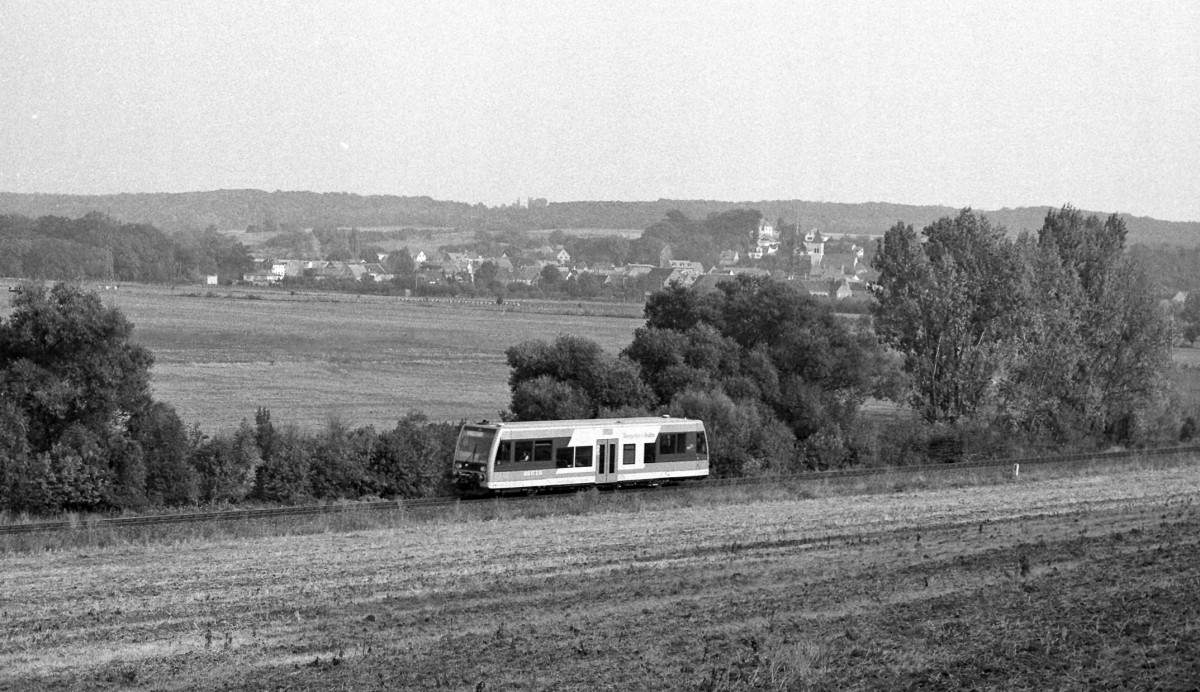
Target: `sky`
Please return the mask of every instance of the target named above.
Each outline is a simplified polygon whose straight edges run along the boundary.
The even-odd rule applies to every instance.
[[[961,1],[870,2],[657,2],[653,0],[472,2],[169,2],[0,0],[0,191],[88,194],[192,191],[243,188],[403,195],[495,205],[535,196],[555,201],[660,199],[867,201],[977,208],[1063,205],[1172,220],[1200,221],[1200,3],[1187,1],[985,2]]]

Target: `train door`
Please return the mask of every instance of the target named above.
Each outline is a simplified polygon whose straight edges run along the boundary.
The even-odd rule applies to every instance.
[[[597,443],[597,473],[596,480],[597,484],[613,483],[617,482],[618,454],[618,441],[614,439],[599,439]]]

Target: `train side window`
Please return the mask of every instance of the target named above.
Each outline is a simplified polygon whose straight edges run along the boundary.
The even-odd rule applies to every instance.
[[[656,444],[652,442],[644,444],[644,463],[654,463],[656,460],[655,450],[656,452]]]
[[[562,447],[556,450],[556,468],[570,468],[574,466],[574,453],[575,448],[569,447]]]
[[[514,443],[515,451],[514,462],[520,462],[532,460],[533,450],[533,440],[519,440]]]
[[[707,454],[707,447],[706,434],[702,431],[697,433],[697,441],[696,450],[698,454]]]
[[[592,446],[582,446],[575,448],[575,467],[592,467]]]
[[[636,458],[636,444],[624,444],[623,446],[622,465],[634,465]]]
[[[684,452],[684,440],[685,434],[676,434],[666,433],[659,436],[659,448],[658,450],[660,454],[678,454]]]
[[[553,460],[553,455],[552,440],[538,440],[533,443],[533,460],[539,462],[547,462]]]
[[[496,457],[496,464],[499,465],[509,463],[512,461],[512,441],[504,440],[499,443],[499,445]]]

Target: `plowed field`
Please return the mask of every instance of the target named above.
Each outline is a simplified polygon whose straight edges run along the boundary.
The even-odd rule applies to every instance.
[[[718,498],[686,504],[649,494],[646,500],[610,502],[607,494],[565,498],[556,517],[404,523],[389,529],[303,536],[131,545],[2,556],[0,689],[306,689],[617,690],[640,689],[1194,689],[1200,678],[1200,464],[1134,469],[1089,477],[881,495],[735,503]]]

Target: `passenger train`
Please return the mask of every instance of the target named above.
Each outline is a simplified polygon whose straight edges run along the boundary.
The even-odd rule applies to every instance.
[[[664,416],[618,419],[569,420],[465,424],[460,430],[453,461],[454,480],[457,487],[467,494],[496,494],[510,492],[530,492],[545,488],[650,485],[707,477],[709,472],[708,440],[702,421]]]

